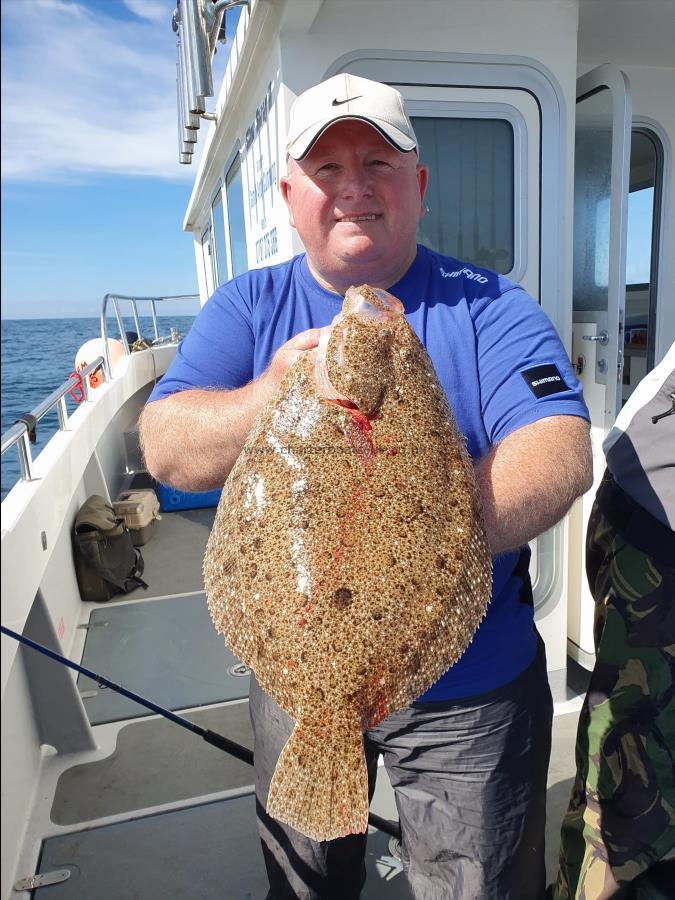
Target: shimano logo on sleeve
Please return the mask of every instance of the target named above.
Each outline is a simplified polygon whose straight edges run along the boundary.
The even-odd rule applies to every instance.
[[[538,366],[522,371],[521,374],[530,389],[537,399],[560,392],[571,390],[562,377],[556,365],[550,364]]]
[[[455,278],[464,275],[470,280],[483,284],[488,283],[488,278],[481,274],[473,271],[466,267],[448,273],[443,267],[440,267],[440,273],[443,278]]]

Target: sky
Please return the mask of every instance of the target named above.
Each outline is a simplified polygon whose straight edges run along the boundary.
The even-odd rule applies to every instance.
[[[1,242],[2,318],[98,316],[104,293],[151,295],[195,293],[197,289],[192,235],[181,229],[208,123],[203,124],[192,166],[178,164],[175,69],[176,49],[170,22],[176,0],[1,0],[2,23],[2,219]],[[649,255],[645,239],[646,198],[634,198],[629,225],[627,281],[644,281]],[[230,44],[219,44],[214,63],[214,85],[220,84]],[[167,313],[197,312],[198,304],[164,307]],[[239,16],[239,8],[227,14],[228,34],[232,34]]]
[[[196,293],[197,289],[192,235],[182,231],[182,224],[208,123],[204,122],[192,165],[178,164],[176,96],[176,43],[170,24],[176,0],[2,0],[2,124],[2,318],[35,318],[99,316],[103,294],[163,295]],[[219,85],[230,45],[219,43],[214,63],[214,85]],[[166,312],[197,312],[196,304],[166,307]],[[227,14],[228,35],[235,28],[239,9]]]

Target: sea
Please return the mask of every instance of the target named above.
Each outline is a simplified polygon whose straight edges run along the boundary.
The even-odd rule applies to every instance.
[[[3,434],[22,416],[36,408],[46,397],[63,384],[74,370],[77,351],[87,341],[100,337],[100,317],[3,320],[1,324],[1,430]],[[2,500],[21,477],[17,445],[2,454],[1,469],[1,496]],[[37,428],[36,443],[30,447],[34,460],[51,436],[58,430],[58,414],[55,408],[39,421]],[[171,329],[176,329],[181,337],[186,337],[195,316],[158,316],[159,337],[171,334]],[[140,316],[141,336],[150,341],[154,336],[151,319]],[[130,339],[135,339],[136,331],[134,320],[125,318],[122,324]],[[76,401],[67,395],[66,404],[70,414],[76,407]],[[116,323],[109,330],[109,337],[120,338]]]

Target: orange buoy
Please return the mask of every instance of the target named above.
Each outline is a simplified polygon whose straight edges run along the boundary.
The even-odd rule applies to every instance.
[[[81,346],[77,352],[75,360],[75,371],[79,372],[97,358],[105,356],[104,343],[102,337],[88,341]],[[125,354],[124,347],[121,341],[110,338],[107,343],[111,372],[114,376],[116,367]],[[89,373],[89,383],[92,388],[96,388],[105,382],[102,366]]]

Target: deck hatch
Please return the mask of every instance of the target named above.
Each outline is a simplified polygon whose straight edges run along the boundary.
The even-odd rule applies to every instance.
[[[138,603],[125,602],[94,609],[90,617],[82,665],[171,710],[185,709],[248,697],[248,678],[229,674],[239,661],[226,647],[211,622],[203,592]],[[95,725],[150,715],[148,710],[109,689],[100,689],[92,679],[80,675],[78,685],[90,722]],[[104,623],[108,627],[96,627]]]

